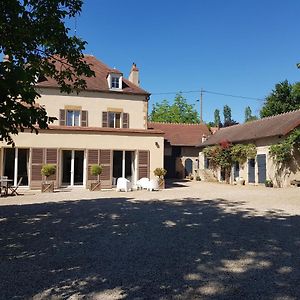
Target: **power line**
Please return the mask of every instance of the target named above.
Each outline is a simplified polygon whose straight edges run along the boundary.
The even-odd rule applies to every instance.
[[[224,93],[211,91],[203,90],[190,90],[192,91],[168,92],[156,93],[152,93],[152,95],[160,95],[175,94],[180,93],[184,94],[191,93],[198,93],[202,91],[202,93],[205,93],[219,95],[229,97],[244,99],[253,100],[261,101],[265,101],[264,99],[252,97],[243,96],[230,94],[226,94]]]

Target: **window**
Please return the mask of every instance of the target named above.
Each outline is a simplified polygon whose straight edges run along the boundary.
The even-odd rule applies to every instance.
[[[108,111],[110,112],[103,111],[102,114],[102,127],[117,128],[129,128],[129,113],[119,112]]]
[[[84,110],[76,109],[60,109],[59,114],[59,125],[64,126],[78,126],[87,127],[88,125],[88,111]]]
[[[113,128],[121,128],[121,113],[113,112],[109,112],[108,115],[108,127]]]
[[[115,88],[119,89],[120,85],[119,87],[119,77],[117,77],[113,76],[111,79],[111,88]]]
[[[72,110],[67,110],[66,119],[66,125],[69,126],[80,126],[80,111]]]

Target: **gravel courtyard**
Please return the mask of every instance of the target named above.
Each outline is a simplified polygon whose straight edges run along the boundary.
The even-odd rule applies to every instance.
[[[51,194],[29,191],[20,196],[0,198],[0,299],[103,299],[107,300],[126,299],[300,299],[300,188],[279,189],[249,186],[231,186],[223,184],[198,182],[177,182],[167,189],[157,192],[137,191],[125,193],[112,191],[92,192],[80,190],[63,190]]]

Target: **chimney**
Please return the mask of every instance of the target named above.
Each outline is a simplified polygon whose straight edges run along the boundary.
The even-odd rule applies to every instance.
[[[207,140],[207,136],[204,134],[203,133],[201,141],[202,143],[206,141]]]
[[[131,69],[128,80],[137,86],[139,86],[140,81],[139,80],[139,71],[135,63],[133,63]]]

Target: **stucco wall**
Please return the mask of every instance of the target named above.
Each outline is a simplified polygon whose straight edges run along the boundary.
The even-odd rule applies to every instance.
[[[97,149],[126,150],[130,151],[141,150],[146,150],[150,151],[150,177],[154,178],[153,170],[158,167],[163,167],[163,163],[164,141],[162,135],[142,135],[120,134],[114,134],[116,135],[108,134],[86,133],[78,133],[46,131],[37,135],[29,133],[21,133],[17,136],[13,137],[17,148],[55,148],[69,150],[78,149],[76,150]],[[3,172],[2,160],[0,163],[1,175]],[[1,148],[7,147],[5,143],[0,143]]]
[[[79,106],[83,110],[88,110],[88,127],[102,127],[102,112],[111,109],[121,110],[125,113],[129,113],[129,127],[135,129],[147,129],[147,101],[144,96],[136,95],[130,95],[114,93],[108,93],[90,92],[88,91],[82,92],[78,95],[75,93],[69,95],[65,94],[60,94],[57,89],[44,88],[37,91],[43,96],[36,101],[44,106],[49,116],[59,117],[59,110],[65,108],[65,106]],[[58,119],[54,124],[59,125]]]
[[[284,166],[279,166],[275,164],[272,158],[269,153],[270,145],[275,144],[283,140],[285,137],[269,137],[271,138],[260,139],[250,143],[254,143],[257,147],[257,155],[262,154],[266,154],[266,179],[273,181],[275,187],[285,187],[290,186],[291,180],[295,179],[300,180],[300,154],[296,152],[294,158],[288,165]],[[245,179],[246,184],[248,184],[248,161],[244,165],[240,165],[240,171],[239,173],[241,178]],[[202,170],[204,169],[204,156],[201,151],[199,154],[199,169]],[[255,183],[253,184],[258,184],[258,170],[257,159],[255,159]],[[234,182],[233,173],[233,169],[232,171],[230,181],[232,183]],[[218,178],[220,181],[220,169],[217,173]]]

